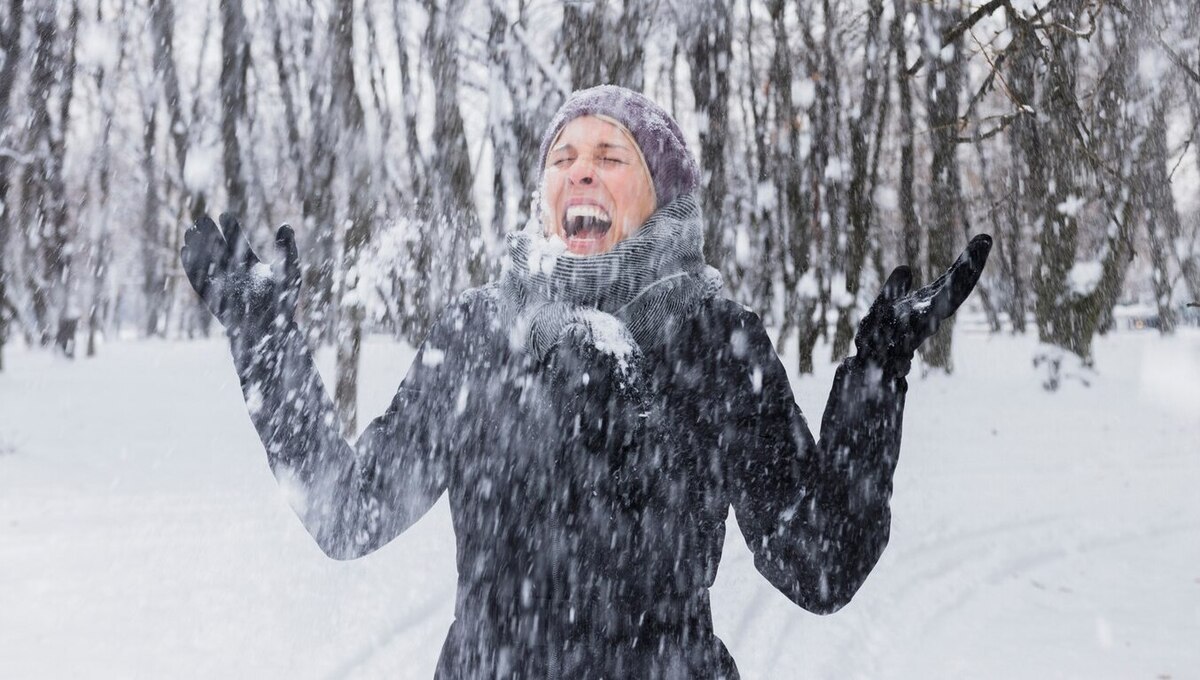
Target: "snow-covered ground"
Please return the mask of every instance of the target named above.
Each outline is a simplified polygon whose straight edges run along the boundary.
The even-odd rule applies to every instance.
[[[955,374],[911,381],[890,545],[855,601],[835,615],[820,618],[797,609],[756,573],[740,535],[732,526],[713,597],[716,626],[747,678],[1200,678],[1200,334],[1193,329],[1166,340],[1153,333],[1122,333],[1097,341],[1098,372],[1089,388],[1072,382],[1057,394],[1044,393],[1031,365],[1033,340],[962,332],[956,337]],[[104,347],[101,358],[71,364],[41,352],[10,351],[0,382],[0,678],[430,678],[451,616],[455,577],[450,519],[445,499],[410,531],[371,557],[338,563],[322,555],[283,502],[245,412],[225,346],[207,341],[187,343],[125,342]],[[381,412],[412,357],[412,351],[378,339],[365,347],[363,412]],[[813,423],[818,422],[833,369],[824,365],[817,376],[794,381],[798,399]]]

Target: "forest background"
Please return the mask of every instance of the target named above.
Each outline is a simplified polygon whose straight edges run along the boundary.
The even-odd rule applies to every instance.
[[[805,374],[850,352],[854,327],[889,268],[907,262],[924,282],[947,266],[974,232],[992,233],[996,246],[974,302],[993,332],[1037,334],[1035,357],[1048,389],[1093,363],[1092,340],[1127,319],[1168,333],[1198,317],[1188,305],[1200,296],[1200,8],[1188,0],[933,0],[647,0],[556,2],[525,0],[200,0],[5,0],[0,11],[0,371],[6,343],[18,342],[83,358],[119,337],[192,337],[220,332],[187,284],[177,257],[183,229],[203,213],[235,212],[263,258],[270,259],[275,226],[294,224],[305,266],[301,314],[312,345],[336,348],[336,395],[346,430],[355,429],[360,346],[365,333],[386,332],[416,344],[438,310],[458,292],[498,274],[506,234],[535,217],[539,138],[550,116],[572,90],[608,82],[643,91],[675,114],[702,166],[707,256],[726,278],[728,295],[760,312]],[[923,370],[953,371],[950,323],[923,350]]]

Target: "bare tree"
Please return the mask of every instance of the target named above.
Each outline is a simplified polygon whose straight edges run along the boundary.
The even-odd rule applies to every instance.
[[[408,161],[412,196],[420,200],[428,198],[427,178],[428,168],[418,136],[416,107],[417,103],[417,94],[410,71],[408,45],[405,33],[406,15],[404,8],[406,0],[393,0],[393,29],[396,37],[398,61],[397,65],[401,86],[401,104],[406,137],[406,156]]]
[[[931,208],[924,280],[931,280],[952,263],[957,253],[958,235],[965,218],[962,196],[960,172],[957,154],[960,117],[960,99],[963,83],[963,42],[961,34],[952,42],[934,46],[941,54],[927,54],[928,107],[931,153]],[[948,373],[953,370],[951,348],[954,316],[943,321],[937,332],[922,346],[922,356],[928,366],[941,369]],[[925,6],[927,30],[941,36],[962,19],[959,12],[953,9]]]
[[[580,89],[602,84],[615,84],[639,91],[643,90],[645,39],[652,26],[652,3],[645,0],[599,0],[586,3],[567,3],[563,4],[562,39],[561,44],[570,68],[573,89]]]
[[[729,0],[714,0],[683,10],[679,8],[680,20],[679,31],[690,59],[692,93],[699,122],[700,162],[706,180],[701,187],[701,203],[705,226],[705,256],[708,261],[728,265],[723,228],[726,220],[725,206],[729,189],[726,164],[726,143],[729,133],[729,65],[732,60],[732,20]]]
[[[828,338],[827,314],[832,304],[832,281],[840,275],[844,267],[841,251],[837,246],[845,219],[845,201],[841,164],[844,148],[841,132],[842,50],[840,43],[840,28],[834,0],[820,0],[820,13],[823,19],[819,41],[812,34],[811,28],[804,39],[816,61],[812,68],[816,76],[815,105],[812,117],[812,146],[809,157],[810,172],[814,186],[811,219],[812,248],[817,255],[816,280],[820,304],[814,312],[820,337]]]
[[[886,60],[882,58],[881,26],[883,11],[883,0],[871,0],[868,4],[863,61],[862,95],[857,108],[851,111],[849,118],[850,160],[850,179],[847,196],[848,229],[846,243],[844,278],[846,305],[839,306],[832,350],[833,358],[840,358],[848,355],[854,335],[856,306],[874,210],[873,196],[874,186],[871,159],[872,142],[870,135],[877,118],[882,121],[881,112],[876,110],[880,91],[886,81]],[[873,142],[877,150],[884,140],[877,137]]]
[[[22,55],[22,29],[24,21],[24,0],[10,0],[4,20],[0,27],[0,55],[3,59],[0,69],[0,370],[4,370],[3,352],[8,336],[9,325],[15,316],[16,305],[10,299],[8,286],[10,274],[6,264],[7,254],[12,231],[12,211],[8,205],[14,156],[14,141],[11,135],[15,128],[12,124],[12,98],[18,65]]]
[[[222,64],[220,75],[221,109],[221,135],[223,143],[223,164],[227,204],[230,211],[245,215],[247,208],[246,184],[242,174],[242,156],[239,138],[239,127],[246,114],[246,76],[249,63],[249,46],[246,40],[246,20],[240,0],[222,0],[220,6],[222,25],[222,37],[221,42]]]
[[[188,133],[191,128],[184,112],[184,105],[174,50],[175,17],[173,0],[149,0],[151,24],[154,47],[154,72],[160,77],[169,118],[168,134],[174,146],[176,166],[179,174],[180,186],[185,187],[185,199],[188,214],[193,221],[202,216],[206,209],[206,195],[202,188],[187,186],[186,170],[190,143]]]
[[[354,69],[354,0],[338,0],[331,18],[330,32],[333,37],[332,62],[332,99],[334,103],[330,113],[336,135],[336,146],[330,151],[343,161],[348,179],[348,207],[345,221],[348,227],[343,239],[336,360],[337,373],[335,395],[343,431],[350,434],[357,429],[357,404],[358,376],[365,312],[364,293],[360,288],[359,263],[371,238],[374,209],[372,161],[365,138],[365,114],[358,94]]]
[[[798,352],[798,368],[801,374],[813,372],[813,349],[823,324],[817,314],[821,301],[816,292],[801,285],[802,281],[811,280],[813,232],[815,224],[812,219],[812,193],[806,182],[806,168],[797,158],[800,148],[798,116],[802,113],[797,107],[793,84],[796,75],[786,15],[786,4],[780,0],[773,0],[766,5],[772,22],[773,49],[770,72],[777,138],[769,156],[764,154],[764,164],[772,175],[777,217],[775,231],[778,235],[780,267],[784,289],[784,328],[781,338],[794,328],[796,332]],[[774,248],[766,247],[763,258],[772,258]],[[775,272],[768,270],[764,278],[770,279]],[[770,300],[770,295],[762,295],[759,300]]]
[[[93,229],[93,242],[88,254],[92,286],[88,317],[86,356],[93,357],[97,354],[98,338],[110,321],[111,307],[109,288],[113,250],[113,231],[111,227],[113,183],[112,160],[112,135],[116,119],[116,97],[114,91],[125,63],[128,25],[125,15],[126,4],[122,1],[119,12],[118,56],[111,72],[104,63],[96,65],[94,79],[100,117],[101,133],[96,152],[98,195],[94,213],[97,217]],[[96,7],[96,24],[105,24],[103,4],[99,2]]]
[[[144,307],[143,330],[146,336],[165,334],[166,290],[166,272],[162,251],[164,236],[160,218],[162,203],[156,145],[158,130],[158,97],[148,96],[142,102],[142,130],[141,167],[145,185],[142,193],[140,250],[142,302]]]
[[[781,213],[771,184],[772,170],[769,154],[772,128],[770,98],[764,95],[774,86],[774,54],[764,68],[756,68],[755,50],[764,42],[755,24],[755,8],[751,0],[744,0],[746,18],[741,46],[745,54],[746,74],[735,97],[741,104],[747,137],[754,142],[746,145],[744,156],[747,161],[748,196],[738,203],[734,227],[736,231],[731,287],[760,300],[771,300],[774,295],[775,254],[780,222],[787,219]],[[756,248],[756,261],[750,263],[743,249],[752,243]],[[785,311],[783,326],[788,327],[792,315]],[[783,4],[779,2],[767,5],[770,11]],[[668,63],[663,68],[674,70],[676,63]],[[749,92],[755,90],[761,96],[751,96]],[[769,311],[763,320],[770,321]],[[676,46],[671,54],[679,53]]]
[[[69,123],[75,73],[75,45],[80,13],[77,1],[72,3],[65,33],[59,30],[55,2],[43,2],[36,7],[33,17],[36,38],[30,75],[29,99],[30,117],[27,125],[32,162],[26,169],[24,222],[27,236],[38,252],[39,264],[30,270],[34,320],[43,346],[53,341],[68,356],[74,356],[74,337],[79,318],[78,306],[73,296],[77,282],[72,266],[75,246],[73,224],[69,221],[64,170],[66,151],[66,130]]]
[[[153,43],[153,74],[158,83],[168,118],[166,133],[174,153],[173,173],[161,187],[167,190],[167,205],[176,205],[169,192],[173,189],[180,191],[182,214],[177,214],[177,220],[194,222],[206,213],[208,192],[202,172],[190,177],[188,171],[193,132],[201,123],[199,113],[202,97],[192,97],[192,116],[185,115],[185,105],[174,46],[176,25],[174,0],[149,0],[149,26]],[[173,254],[176,250],[181,229],[164,228],[157,224],[158,215],[146,213],[145,237],[155,239],[143,249],[148,257],[165,260],[161,262],[148,261],[144,265],[147,270],[161,272],[156,275],[148,275],[149,280],[161,275],[163,291],[151,293],[150,285],[157,285],[157,281],[146,280],[146,292],[153,295],[152,312],[147,315],[146,333],[166,336],[177,299],[178,270]],[[212,320],[196,298],[188,297],[186,318],[198,323],[206,333]],[[147,186],[146,208],[165,197],[150,198],[158,189]],[[159,102],[143,102],[155,110],[149,117],[157,117]],[[156,160],[153,164],[155,172],[167,167]],[[207,23],[202,32],[201,42],[207,42]],[[150,153],[158,153],[156,142],[150,148]]]
[[[422,248],[434,247],[434,251],[422,250],[420,270],[430,272],[429,287],[425,289],[425,303],[419,312],[419,334],[423,336],[434,313],[448,301],[452,293],[468,284],[477,285],[483,282],[485,272],[480,224],[475,207],[473,189],[474,175],[459,100],[459,74],[457,37],[455,31],[461,21],[464,0],[450,0],[446,3],[424,0],[429,19],[424,38],[424,47],[429,59],[430,74],[434,87],[434,115],[433,138],[439,140],[430,157],[430,220],[436,233],[449,234],[449,238],[431,238]],[[432,264],[440,265],[440,271],[433,271]]]
[[[1009,169],[1007,181],[1007,228],[997,241],[1001,269],[1009,285],[1007,310],[1014,332],[1025,333],[1027,315],[1025,265],[1022,255],[1028,232],[1037,229],[1044,215],[1030,188],[1043,186],[1046,181],[1044,163],[1039,151],[1039,127],[1036,116],[1037,98],[1037,71],[1040,60],[1040,42],[1028,22],[1013,21],[1014,38],[1009,48],[1007,80],[1009,94],[1018,113],[1009,129]]]
[[[1166,135],[1167,125],[1166,114],[1167,103],[1165,95],[1151,105],[1152,111],[1145,139],[1142,172],[1143,181],[1139,183],[1147,192],[1142,220],[1146,228],[1152,271],[1151,281],[1158,315],[1159,331],[1165,334],[1174,332],[1177,322],[1175,311],[1172,305],[1173,279],[1171,267],[1174,263],[1172,253],[1176,244],[1181,242],[1182,226],[1172,192],[1168,166],[1169,162]]]
[[[1180,269],[1192,301],[1200,302],[1200,216],[1194,217],[1186,230],[1187,234],[1183,246],[1178,253]],[[1191,123],[1193,140],[1200,140],[1200,88],[1190,87],[1186,88],[1189,118]],[[1193,26],[1200,21],[1200,11],[1192,10]],[[1200,153],[1195,154],[1198,167],[1200,165]]]
[[[1072,32],[1050,32],[1047,37],[1046,74],[1038,108],[1046,114],[1046,124],[1035,123],[1022,157],[1045,182],[1024,187],[1039,212],[1037,219],[1037,258],[1034,265],[1033,285],[1039,340],[1068,351],[1090,365],[1092,340],[1118,298],[1132,253],[1132,230],[1140,198],[1128,190],[1131,177],[1126,171],[1108,173],[1104,157],[1115,158],[1140,146],[1136,107],[1118,107],[1095,119],[1095,133],[1083,136],[1080,129],[1088,125],[1078,104],[1078,46]],[[1085,184],[1084,170],[1089,168],[1101,178],[1096,185],[1108,224],[1098,264],[1099,276],[1087,285],[1071,279],[1079,247],[1080,212],[1078,208]],[[1098,102],[1109,105],[1129,99],[1137,42],[1123,19],[1114,16],[1118,44],[1111,63],[1094,96]],[[1074,0],[1062,6],[1060,16],[1067,21],[1080,21],[1084,3]],[[1045,385],[1053,390],[1060,381],[1053,361]],[[1106,140],[1111,149],[1093,148],[1087,138]],[[1047,147],[1058,150],[1054,155],[1043,154]]]
[[[316,40],[314,8],[309,3],[299,19],[281,14],[277,0],[269,0],[265,5],[266,18],[271,27],[273,61],[281,95],[286,139],[286,161],[295,177],[294,192],[299,198],[303,228],[299,231],[300,243],[305,245],[303,279],[306,294],[301,297],[299,313],[310,344],[314,346],[321,341],[332,342],[335,332],[334,296],[335,242],[333,183],[335,178],[336,158],[331,152],[333,132],[330,122],[330,63]],[[306,119],[308,135],[301,128]]]
[[[891,33],[892,47],[896,56],[896,76],[899,106],[900,169],[899,173],[898,206],[901,212],[901,225],[903,256],[904,262],[915,265],[921,261],[921,228],[916,208],[914,160],[915,130],[911,88],[911,78],[909,74],[908,41],[905,30],[909,13],[907,0],[896,0],[895,11]]]
[[[489,30],[489,71],[491,75],[489,134],[493,150],[493,194],[495,198],[493,232],[498,238],[511,227],[525,224],[533,212],[530,194],[540,178],[541,160],[536,157],[541,133],[548,123],[550,114],[566,94],[564,90],[565,83],[543,73],[524,38],[529,20],[524,2],[519,3],[516,15],[511,13],[503,0],[489,0],[492,21]],[[507,219],[508,206],[516,193],[515,219]]]
[[[528,220],[541,167],[535,149],[548,120],[570,89],[611,81],[648,92],[673,111],[687,134],[698,134],[707,257],[724,271],[730,296],[757,309],[798,350],[800,371],[811,371],[816,341],[828,339],[837,358],[849,351],[867,285],[893,256],[921,268],[919,279],[938,274],[976,221],[996,234],[996,251],[978,296],[994,330],[1005,313],[1018,333],[1031,309],[1040,339],[1090,361],[1092,337],[1112,325],[1119,295],[1156,305],[1165,331],[1182,294],[1200,298],[1200,218],[1176,201],[1178,170],[1193,171],[1200,131],[1177,141],[1172,132],[1200,119],[1200,75],[1187,45],[1200,14],[1182,0],[1056,0],[1052,5],[940,0],[929,7],[906,0],[712,0],[701,3],[619,0],[549,4],[521,0],[419,0],[176,4],[175,0],[0,1],[0,348],[8,331],[24,332],[28,341],[70,346],[72,318],[86,323],[92,352],[108,326],[145,310],[138,329],[155,336],[207,329],[192,296],[176,295],[178,227],[223,195],[234,213],[297,214],[305,269],[299,321],[312,343],[338,346],[341,402],[353,404],[361,334],[387,328],[416,343],[450,296],[493,275],[502,234]],[[92,25],[145,26],[149,40],[105,48],[89,35]],[[384,250],[386,283],[365,296],[357,272],[373,273]],[[924,352],[934,366],[949,362],[946,330]],[[71,77],[74,31],[80,30],[80,80]],[[251,35],[250,20],[263,25],[263,62]],[[895,212],[873,202],[881,190],[898,198]],[[108,216],[131,215],[131,230],[119,230]],[[205,149],[214,141],[223,156],[211,164]],[[1148,78],[1151,61],[1172,71]],[[1128,266],[1135,249],[1143,265]]]

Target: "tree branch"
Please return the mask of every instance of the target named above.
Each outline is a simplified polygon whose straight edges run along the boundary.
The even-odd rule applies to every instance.
[[[510,28],[512,33],[530,57],[534,64],[542,74],[559,92],[565,98],[570,94],[571,88],[553,68],[546,63],[542,55],[533,48],[527,34],[515,23],[511,23]]]
[[[999,117],[1000,123],[990,130],[986,132],[966,137],[956,137],[956,143],[974,143],[986,140],[995,136],[1004,130],[1014,121],[1022,115],[1029,115],[1032,111],[1018,110]]]
[[[947,45],[957,40],[963,33],[981,20],[1003,7],[1011,11],[1008,0],[993,0],[978,8],[962,21],[941,36],[941,45]],[[925,64],[924,58],[922,54],[913,65],[907,70],[907,75],[914,76]]]
[[[24,165],[33,163],[35,159],[33,155],[24,154],[16,150],[9,147],[0,147],[0,157],[5,157]]]
[[[1200,74],[1194,69],[1189,66],[1184,59],[1168,46],[1159,33],[1156,33],[1154,37],[1159,46],[1165,51],[1172,62],[1189,76],[1195,83],[1200,84]]]
[[[1189,138],[1184,144],[1178,160],[1168,175],[1168,182],[1172,181],[1175,173],[1178,168],[1183,161],[1192,142],[1192,138]]]
[[[1164,51],[1172,62],[1189,76],[1195,83],[1200,84],[1200,74],[1194,69],[1178,54],[1166,43],[1159,32],[1154,32],[1153,36],[1155,41]],[[1119,0],[1113,0],[1113,4],[1123,16],[1130,17],[1132,12]]]

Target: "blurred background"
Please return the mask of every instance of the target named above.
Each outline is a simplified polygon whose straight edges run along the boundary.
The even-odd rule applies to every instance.
[[[42,347],[83,359],[114,338],[204,336],[214,329],[182,275],[177,255],[183,229],[204,212],[238,214],[266,260],[276,226],[295,225],[306,265],[303,322],[313,344],[337,347],[346,422],[351,424],[361,334],[382,331],[417,343],[437,310],[458,292],[495,276],[507,233],[535,216],[540,164],[535,152],[549,117],[571,90],[609,82],[644,91],[676,115],[702,165],[707,257],[724,273],[730,295],[764,314],[796,352],[800,372],[847,354],[855,322],[890,267],[907,262],[926,281],[953,260],[971,233],[991,232],[997,243],[975,303],[994,332],[1035,334],[1046,346],[1047,385],[1064,359],[1090,363],[1092,338],[1123,323],[1167,332],[1197,320],[1185,305],[1200,298],[1200,152],[1200,9],[1187,0],[993,0],[989,2],[886,0],[594,0],[341,0],[335,1],[5,0],[0,19],[0,342]],[[953,370],[949,326],[923,353],[927,367]],[[813,356],[817,338],[830,342],[829,354]]]
[[[385,408],[435,313],[459,292],[497,276],[506,234],[537,218],[538,144],[549,118],[571,90],[611,82],[645,92],[675,115],[700,163],[708,261],[723,272],[727,294],[763,315],[811,424],[818,425],[836,361],[852,351],[853,330],[891,267],[910,263],[920,284],[942,272],[976,232],[996,238],[987,270],[967,305],[925,347],[911,378],[890,545],[875,573],[843,613],[820,619],[799,610],[758,576],[733,519],[713,599],[716,625],[747,678],[1200,678],[1200,616],[1200,329],[1200,172],[1200,6],[1193,0],[190,0],[0,0],[0,677],[430,677],[453,610],[454,542],[447,502],[382,551],[348,565],[324,559],[280,498],[248,419],[222,332],[188,286],[177,257],[184,229],[202,214],[235,213],[266,262],[279,224],[293,224],[305,264],[300,319],[350,434]]]

